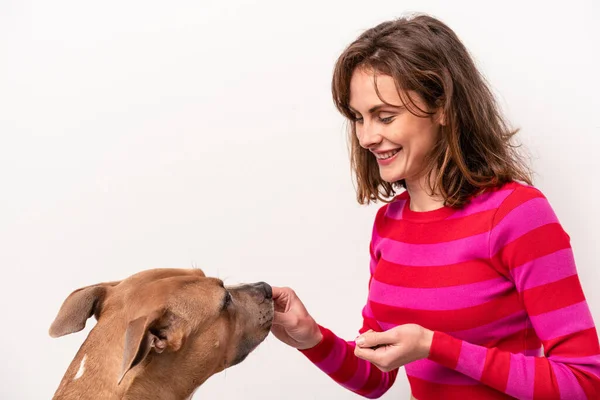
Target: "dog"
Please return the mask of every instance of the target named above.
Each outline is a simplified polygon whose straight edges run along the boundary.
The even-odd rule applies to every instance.
[[[58,337],[82,330],[92,314],[97,321],[71,363],[54,395],[54,400],[119,399],[131,400],[146,399],[177,400],[190,399],[197,388],[211,376],[244,360],[267,336],[271,328],[274,311],[271,287],[264,282],[227,287],[219,279],[208,277],[199,269],[153,269],[140,272],[121,281],[102,283],[77,289],[66,298],[49,330],[50,337]]]

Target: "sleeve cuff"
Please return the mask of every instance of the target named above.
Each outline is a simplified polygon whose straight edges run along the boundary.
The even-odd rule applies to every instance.
[[[327,357],[330,353],[333,348],[335,342],[336,336],[328,329],[318,325],[319,328],[322,335],[321,341],[315,346],[308,349],[298,350],[303,354],[313,363],[317,363],[321,361]]]
[[[443,332],[435,331],[434,332],[428,359],[448,368],[455,369],[458,363],[459,358],[462,346],[462,340],[453,337]]]

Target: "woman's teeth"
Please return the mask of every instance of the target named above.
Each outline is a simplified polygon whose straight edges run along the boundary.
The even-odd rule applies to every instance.
[[[375,157],[380,160],[384,160],[392,157],[397,153],[398,153],[400,149],[396,149],[388,152],[382,153],[374,153]]]

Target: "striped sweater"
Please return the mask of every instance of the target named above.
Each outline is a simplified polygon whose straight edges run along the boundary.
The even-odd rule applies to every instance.
[[[373,230],[368,301],[364,308],[362,333],[368,330],[385,331],[402,324],[415,323],[434,331],[429,357],[409,364],[405,368],[413,395],[419,400],[440,399],[600,399],[600,348],[595,325],[579,281],[569,239],[544,195],[538,189],[513,182],[475,197],[464,207],[458,210],[447,207],[428,212],[410,211],[410,200],[406,191],[378,210]],[[376,398],[384,394],[394,383],[398,370],[384,373],[369,363],[354,356],[354,342],[342,340],[320,325],[323,339],[316,347],[301,352],[343,387],[365,397]]]

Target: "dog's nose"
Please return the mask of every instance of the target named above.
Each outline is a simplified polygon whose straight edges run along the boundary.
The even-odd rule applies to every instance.
[[[260,282],[258,285],[261,287],[264,292],[264,294],[266,299],[271,299],[272,297],[272,287],[268,284],[264,282]]]

